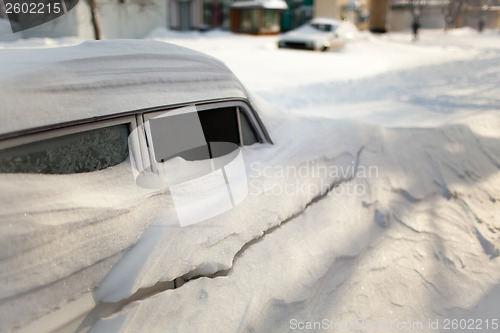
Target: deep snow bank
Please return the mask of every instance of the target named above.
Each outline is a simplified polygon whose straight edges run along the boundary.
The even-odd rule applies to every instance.
[[[221,274],[192,280],[176,289],[166,291],[132,304],[110,318],[99,321],[91,332],[130,331],[245,331],[289,331],[300,322],[358,323],[360,331],[373,332],[369,325],[378,325],[382,322],[395,326],[404,322],[418,330],[420,323],[428,332],[428,322],[438,320],[442,325],[447,318],[473,318],[492,319],[498,317],[498,282],[500,278],[499,246],[500,217],[500,169],[499,140],[500,122],[495,113],[469,119],[476,124],[471,127],[459,124],[427,129],[389,129],[376,126],[365,127],[359,132],[341,132],[352,123],[322,119],[321,127],[338,134],[334,140],[324,140],[323,151],[335,151],[334,147],[358,137],[369,136],[359,156],[358,172],[376,167],[376,172],[364,176],[359,173],[351,180],[341,183],[318,201],[306,207],[300,213],[264,235],[258,242],[252,243],[239,253],[230,269]],[[486,124],[490,127],[489,135],[480,135],[474,132]],[[284,197],[271,195],[266,201],[285,202]],[[255,219],[246,228],[251,229],[261,219]],[[350,195],[345,191],[349,185],[356,189]],[[301,124],[307,124],[307,120],[301,119]],[[329,167],[337,164],[333,159]]]

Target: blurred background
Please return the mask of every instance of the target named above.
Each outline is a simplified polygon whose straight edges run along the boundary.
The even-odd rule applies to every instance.
[[[218,29],[241,33],[257,35],[277,34],[291,30],[316,17],[323,17],[349,21],[356,25],[358,29],[381,33],[408,30],[416,20],[423,29],[451,29],[461,27],[471,27],[478,30],[499,28],[500,8],[500,0],[80,0],[74,8],[63,15],[45,24],[13,34],[8,23],[8,19],[19,22],[30,19],[29,15],[13,14],[7,17],[4,3],[0,1],[0,39],[45,37],[50,38],[73,37],[86,39],[144,38],[157,29],[164,29],[182,31],[206,31]],[[72,2],[77,0],[66,0]]]

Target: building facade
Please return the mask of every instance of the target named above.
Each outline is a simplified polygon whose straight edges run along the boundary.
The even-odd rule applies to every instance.
[[[444,10],[448,2],[447,0],[433,0],[431,1],[428,0],[424,1],[417,2],[417,8],[419,19],[418,19],[421,27],[427,29],[444,29],[445,23],[444,14]],[[411,28],[413,22],[412,7],[411,1],[405,0],[396,0],[391,2],[390,11],[389,31],[398,31],[407,30]]]
[[[477,29],[493,29],[497,30],[500,26],[500,0],[471,0],[465,7],[459,16],[456,25],[458,27],[463,27],[468,26]]]
[[[101,28],[104,39],[123,38],[142,38],[146,36],[153,30],[158,27],[167,27],[167,0],[97,0]],[[76,6],[65,14],[51,21],[41,25],[18,33],[22,38],[43,37],[51,38],[72,37],[76,37],[84,39],[94,39],[94,34],[91,22],[90,10],[86,1],[80,1]]]
[[[409,30],[413,22],[413,16],[412,11],[417,9],[420,26],[425,29],[441,29],[445,28],[445,10],[451,0],[372,0],[372,8],[370,12],[370,29],[375,32],[396,31]],[[468,0],[457,17],[456,21],[452,28],[471,27],[478,30],[482,28],[498,29],[500,25],[500,0]]]
[[[363,29],[367,28],[371,0],[314,0],[314,5],[313,16],[318,17],[333,18],[333,19],[350,21],[358,27],[358,29]]]
[[[281,20],[281,13],[289,7],[284,0],[245,0],[243,1],[236,1],[231,4],[230,9],[230,31],[237,33],[243,33],[259,35],[266,34],[277,34],[280,32]]]
[[[288,8],[281,13],[281,31],[284,32],[291,30],[305,23],[313,18],[313,0],[286,0],[287,6]]]

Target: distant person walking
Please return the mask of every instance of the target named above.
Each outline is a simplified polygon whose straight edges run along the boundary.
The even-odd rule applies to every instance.
[[[485,25],[485,21],[482,19],[480,19],[478,27],[478,30],[480,33],[483,32]]]
[[[412,41],[417,41],[419,38],[418,33],[419,27],[420,29],[420,24],[418,20],[419,19],[414,19],[412,26]]]

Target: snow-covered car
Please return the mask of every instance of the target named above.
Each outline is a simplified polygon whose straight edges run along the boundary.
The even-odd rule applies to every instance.
[[[48,132],[115,120],[114,115],[93,119],[95,113],[110,107],[143,123],[128,131],[128,142],[140,144],[137,128],[144,128],[151,150],[140,146],[125,161],[98,171],[64,174],[0,173],[0,332],[114,333],[131,332],[274,332],[336,330],[354,328],[358,331],[433,331],[470,321],[485,331],[498,331],[500,280],[500,120],[497,109],[500,94],[497,47],[499,35],[458,31],[419,45],[402,45],[399,34],[383,40],[368,38],[360,41],[363,62],[384,60],[382,66],[369,66],[359,73],[359,59],[352,61],[359,48],[348,48],[336,61],[310,52],[268,52],[268,38],[252,40],[224,34],[205,43],[203,35],[193,39],[191,34],[172,41],[214,52],[239,72],[246,85],[254,88],[277,107],[268,106],[242,89],[224,65],[211,59],[212,66],[199,65],[209,58],[177,48],[138,42],[121,42],[129,45],[88,43],[56,50],[41,50],[39,45],[52,46],[60,40],[32,40],[0,45],[4,47],[32,47],[30,51],[0,49],[0,111],[4,127],[32,128],[31,122],[57,123],[63,127],[48,127]],[[176,157],[164,162],[157,162],[155,131],[156,120],[169,126],[176,115],[192,115],[193,107],[178,100],[195,94],[213,107],[206,90],[228,92],[218,103],[241,101],[259,113],[274,142],[240,146],[232,153],[241,153],[245,162],[249,193],[236,207],[203,222],[181,227],[170,186],[155,188],[168,164],[181,174],[189,163]],[[222,194],[244,185],[240,173],[220,168]],[[119,133],[110,141],[103,133],[83,140],[91,145],[102,140],[116,144],[108,151],[126,153],[124,133]],[[68,111],[87,106],[87,122],[70,125]],[[165,112],[156,106],[164,92],[178,101]],[[11,133],[3,142],[30,137],[36,133]],[[283,74],[296,63],[297,80],[291,81]],[[149,160],[152,167],[149,173],[137,163]],[[318,80],[314,69],[331,68]],[[199,206],[191,211],[204,213],[209,207]],[[136,98],[146,107],[137,113]],[[45,120],[38,110],[52,117]],[[204,166],[206,161],[192,161]]]
[[[282,35],[278,42],[278,48],[287,48],[317,50],[325,51],[329,49],[339,49],[343,47],[347,41],[355,38],[357,33],[357,29],[351,22],[345,21],[340,21],[328,18],[315,18],[309,22],[293,30]]]
[[[178,46],[159,41],[115,41],[87,42],[73,47],[38,49],[33,57],[33,50],[2,50],[3,65],[0,71],[1,108],[0,139],[0,185],[2,262],[0,272],[0,331],[24,326],[42,317],[72,299],[77,299],[96,288],[117,260],[140,236],[155,214],[175,205],[177,215],[165,220],[187,225],[215,216],[233,207],[245,197],[246,183],[239,181],[244,170],[238,162],[238,149],[245,145],[271,144],[271,140],[245,88],[226,66],[215,58]],[[83,312],[78,310],[52,319],[44,331],[63,327]],[[194,187],[196,193],[190,196],[185,193]],[[198,188],[206,182],[214,188]]]

